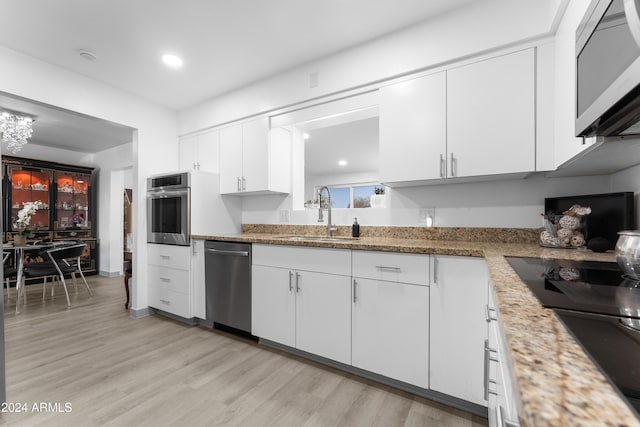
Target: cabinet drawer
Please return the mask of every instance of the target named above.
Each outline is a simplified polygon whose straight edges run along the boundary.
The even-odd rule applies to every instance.
[[[428,286],[429,282],[429,255],[421,254],[411,254],[368,251],[353,251],[352,256],[352,261],[353,277],[366,278],[378,280],[406,283]]]
[[[185,318],[191,318],[190,301],[189,295],[174,291],[162,285],[150,285],[148,293],[149,299],[149,305],[154,308],[179,316]]]
[[[351,276],[351,258],[349,249],[318,248],[314,247],[299,247],[272,245],[265,245],[253,244],[252,261],[253,264],[305,271],[313,271],[347,276]]]
[[[187,246],[159,245],[160,244],[148,244],[148,265],[154,265],[189,270],[190,266],[190,252],[191,248]]]
[[[163,286],[176,292],[187,294],[189,294],[189,271],[151,265],[148,268],[148,273],[149,287],[156,286]]]

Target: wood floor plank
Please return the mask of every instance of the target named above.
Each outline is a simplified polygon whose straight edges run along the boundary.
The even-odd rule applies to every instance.
[[[87,279],[95,294],[93,298],[80,286],[77,293],[70,287],[71,309],[67,308],[65,296],[58,288],[53,299],[49,294],[43,303],[40,285],[28,286],[28,304],[15,314],[15,296],[5,306],[5,335],[7,394],[10,403],[25,402],[30,406],[28,412],[0,414],[0,426],[196,426],[383,426],[408,426],[441,425],[479,427],[486,425],[486,420],[289,354],[222,332],[187,325],[156,315],[134,320],[123,307],[124,297],[122,279],[92,276]],[[49,410],[32,411],[31,406],[39,403],[50,404]],[[70,412],[56,411],[67,403],[72,406]]]

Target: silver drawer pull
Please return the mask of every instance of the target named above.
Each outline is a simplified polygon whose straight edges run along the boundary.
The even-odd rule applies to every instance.
[[[162,255],[161,253],[160,258],[165,259],[169,259],[172,257],[169,255]]]
[[[499,320],[497,318],[496,311],[494,308],[490,308],[488,304],[486,304],[485,307],[486,317],[486,321],[488,322],[495,321]]]
[[[171,301],[170,300],[160,299],[160,302],[164,304],[169,305],[171,304]]]
[[[375,268],[381,270],[388,270],[395,271],[399,271],[402,269],[399,267],[388,266],[380,265],[376,265]]]
[[[170,278],[166,277],[160,277],[159,279],[164,282],[170,282],[171,280]]]

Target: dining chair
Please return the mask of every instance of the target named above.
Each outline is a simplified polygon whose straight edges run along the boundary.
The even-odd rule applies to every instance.
[[[90,296],[94,296],[81,269],[81,262],[80,258],[85,249],[86,243],[54,247],[44,251],[44,257],[48,262],[36,264],[32,266],[25,266],[24,273],[25,277],[44,277],[43,292],[43,299],[46,287],[47,277],[54,277],[62,283],[66,298],[68,307],[71,306],[65,278],[71,277],[75,285],[76,282],[76,275],[79,274],[83,281],[88,291]],[[52,296],[53,296],[55,282],[52,285]]]
[[[7,290],[7,302],[11,301],[10,300],[10,280],[17,278],[17,269],[13,267],[7,265],[6,263],[10,256],[12,252],[3,251],[3,266],[4,282],[4,286]]]

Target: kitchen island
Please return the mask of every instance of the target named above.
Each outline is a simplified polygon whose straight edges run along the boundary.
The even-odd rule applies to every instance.
[[[279,245],[307,246],[344,249],[482,257],[486,260],[499,314],[499,320],[507,348],[507,359],[515,388],[515,395],[521,426],[622,425],[640,425],[640,421],[621,396],[563,325],[552,310],[544,308],[507,262],[504,256],[533,257],[614,262],[614,253],[596,253],[586,250],[545,249],[530,240],[537,233],[524,230],[472,229],[444,229],[419,232],[432,234],[418,238],[407,229],[400,227],[385,233],[363,233],[364,237],[354,240],[349,239],[321,240],[290,239],[292,235],[318,234],[316,227],[302,228],[246,228],[241,236],[194,236],[198,239],[235,241]],[[346,229],[337,231],[339,235],[348,235]],[[430,237],[445,237],[451,240],[435,240]]]

